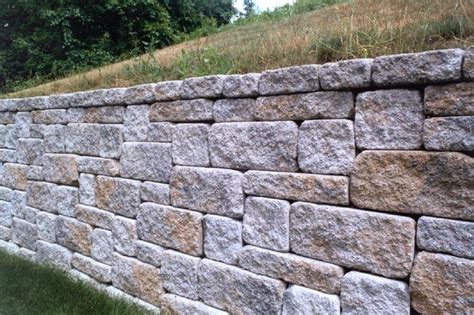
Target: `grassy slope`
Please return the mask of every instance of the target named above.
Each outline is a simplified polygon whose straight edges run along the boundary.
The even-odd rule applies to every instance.
[[[275,21],[256,22],[251,24],[234,27],[228,27],[223,31],[211,36],[173,46],[136,58],[83,73],[8,95],[12,97],[43,95],[108,87],[115,87],[212,74],[258,72],[268,69],[295,65],[324,62],[347,59],[452,47],[466,47],[474,44],[474,6],[469,5],[470,0],[353,0],[352,2],[329,7],[323,10],[310,12]]]
[[[86,284],[74,281],[62,273],[47,267],[35,265],[29,262],[0,251],[0,314],[17,315],[29,314],[46,315],[88,315],[92,314],[115,315],[124,314],[131,315],[146,314],[142,310],[123,301],[111,299],[104,293],[100,293]]]

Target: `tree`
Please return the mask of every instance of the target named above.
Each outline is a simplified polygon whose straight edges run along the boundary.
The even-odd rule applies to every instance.
[[[256,5],[254,1],[255,0],[244,0],[244,6],[245,16],[249,16],[255,14]]]

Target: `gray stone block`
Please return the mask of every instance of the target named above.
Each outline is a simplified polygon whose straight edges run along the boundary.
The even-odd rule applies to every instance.
[[[307,92],[319,90],[319,74],[321,65],[304,65],[271,70],[269,70],[262,73],[259,80],[259,93],[262,95],[286,94],[298,92]]]
[[[320,76],[319,74],[321,88],[325,90],[332,90],[362,88],[368,88],[371,84],[371,70],[373,62],[373,59],[354,59],[350,60],[346,60],[333,63],[325,63],[320,69]]]
[[[303,314],[340,314],[340,304],[338,296],[334,295],[325,294],[317,291],[294,285],[291,285],[284,295],[282,315]]]
[[[172,156],[174,164],[180,165],[201,166],[207,166],[210,164],[209,157],[209,151],[208,134],[211,126],[207,124],[178,124],[175,129],[172,146]]]
[[[465,116],[461,117],[441,117],[426,119],[424,123],[423,138],[424,146],[426,150],[457,151],[474,151],[474,116]]]
[[[238,260],[238,254],[242,247],[242,224],[239,220],[213,215],[207,215],[203,217],[204,240],[204,253],[206,257],[229,264],[237,264]]]

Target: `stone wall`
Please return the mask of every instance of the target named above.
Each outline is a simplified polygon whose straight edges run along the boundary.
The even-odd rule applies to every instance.
[[[125,296],[156,311],[162,310],[184,314],[295,314],[380,313],[409,314],[411,309],[423,313],[458,313],[474,311],[474,158],[474,48],[466,50],[455,49],[287,68],[256,74],[205,77],[125,88],[0,101],[0,247],[42,263],[51,263],[116,295]]]

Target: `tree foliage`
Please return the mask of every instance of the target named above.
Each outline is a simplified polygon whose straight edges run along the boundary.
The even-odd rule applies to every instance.
[[[172,44],[184,33],[192,32],[211,20],[218,26],[228,23],[235,12],[232,0],[0,0],[0,91],[10,84],[37,77],[46,78],[57,77],[81,69],[93,67],[112,61],[125,54],[128,56]]]

